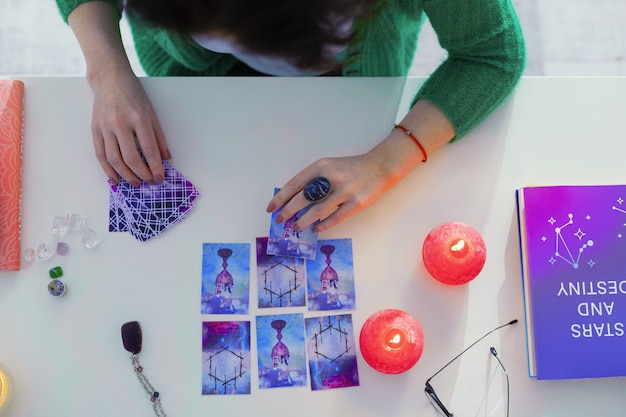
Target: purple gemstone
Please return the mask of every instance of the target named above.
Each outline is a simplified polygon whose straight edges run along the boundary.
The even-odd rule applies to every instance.
[[[65,256],[69,251],[69,246],[67,243],[63,242],[58,242],[56,248],[56,254],[63,256]]]

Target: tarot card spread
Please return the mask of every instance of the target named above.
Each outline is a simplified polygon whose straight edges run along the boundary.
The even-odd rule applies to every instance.
[[[139,187],[134,187],[122,178],[116,186],[109,180],[110,193],[109,204],[109,232],[129,232],[138,240],[145,241],[160,234],[186,217],[194,207],[193,203],[200,193],[191,182],[170,165],[168,161],[163,161],[165,176],[164,180],[161,184],[151,185],[143,181]]]

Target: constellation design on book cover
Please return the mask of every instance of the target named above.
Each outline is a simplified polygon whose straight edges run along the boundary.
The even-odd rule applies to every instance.
[[[560,259],[571,265],[576,270],[580,265],[580,259],[586,249],[593,246],[594,242],[590,239],[580,245],[577,250],[572,250],[576,241],[571,237],[573,236],[577,238],[578,242],[582,242],[586,233],[579,227],[577,231],[566,235],[563,233],[565,229],[574,224],[574,215],[569,213],[567,222],[561,226],[554,227],[555,239],[555,249],[554,256],[547,260],[553,265]],[[558,221],[552,217],[548,221],[552,226]],[[589,267],[593,267],[594,261],[590,259],[588,263]],[[589,220],[590,216],[587,216],[587,220]]]
[[[626,214],[626,210],[623,209],[614,205],[610,208],[614,211],[617,211],[621,213]],[[621,205],[624,203],[624,199],[621,198],[623,197],[618,197],[618,199],[616,200],[619,205]],[[620,231],[617,236],[621,239],[623,236],[623,235]],[[626,223],[623,223],[623,226],[626,226]]]

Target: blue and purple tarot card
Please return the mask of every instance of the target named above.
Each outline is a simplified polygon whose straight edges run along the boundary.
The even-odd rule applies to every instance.
[[[307,352],[312,391],[358,386],[359,382],[352,314],[343,314],[305,318],[305,331],[307,343]]]
[[[313,224],[302,230],[297,231],[293,229],[293,225],[297,219],[303,215],[311,206],[307,206],[282,224],[276,224],[276,216],[279,210],[274,211],[271,216],[270,226],[267,250],[267,255],[275,255],[293,257],[305,259],[314,259],[316,255],[316,246],[318,234],[312,231]],[[280,188],[275,188],[274,195],[278,192]]]
[[[256,316],[256,326],[259,388],[262,389],[306,386],[307,380],[306,346],[304,336],[304,319],[302,313],[284,314]]]
[[[202,275],[201,298],[201,314],[247,314],[249,309],[250,265],[250,243],[203,243],[202,250]]]
[[[309,311],[343,310],[355,310],[355,286],[353,262],[352,239],[335,239],[333,240],[318,240],[317,245],[318,254],[315,259],[306,261],[307,289],[308,298],[307,303]]]
[[[213,322],[202,322],[202,395],[227,395],[250,394],[251,389],[250,321],[231,321]]]
[[[260,237],[256,239],[256,262],[258,298],[258,308],[287,307],[298,307],[305,306],[306,302],[306,284],[305,261],[300,258],[288,257],[277,255],[267,255],[267,249],[268,237]]]
[[[160,184],[152,184],[142,181],[139,187],[132,186],[121,177],[117,185],[108,180],[109,188],[109,232],[128,232],[141,241],[146,241],[151,238],[159,235],[172,226],[182,221],[194,209],[194,201],[199,194],[195,186],[167,161],[163,161],[165,174],[164,181]]]

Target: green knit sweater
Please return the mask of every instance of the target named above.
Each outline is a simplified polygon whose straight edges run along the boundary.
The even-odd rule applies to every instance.
[[[428,78],[413,101],[423,98],[439,107],[454,125],[457,139],[462,137],[494,110],[510,93],[517,83],[525,67],[525,46],[521,27],[510,0],[385,0],[382,10],[371,20],[354,22],[357,35],[348,49],[343,67],[343,76],[407,76],[416,51],[418,35],[426,16],[434,28],[440,44],[447,52],[447,57]],[[224,75],[237,61],[232,55],[211,52],[198,45],[190,36],[148,26],[136,16],[128,15],[136,51],[142,66],[149,76],[215,76]],[[88,0],[55,0],[65,22],[73,9]],[[118,0],[105,0],[116,6],[121,14]]]

